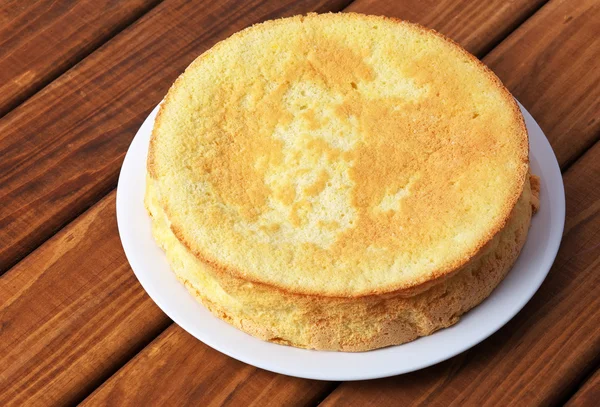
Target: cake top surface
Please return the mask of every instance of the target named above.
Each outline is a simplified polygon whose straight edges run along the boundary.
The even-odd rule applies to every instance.
[[[523,120],[514,99],[489,70],[456,44],[420,26],[386,18],[347,13],[300,16],[263,23],[237,33],[200,56],[173,85],[160,109],[150,145],[148,168],[174,233],[200,260],[254,283],[265,283],[296,293],[348,296],[375,294],[407,289],[453,272],[471,260],[503,227],[522,190],[528,170],[528,142]]]

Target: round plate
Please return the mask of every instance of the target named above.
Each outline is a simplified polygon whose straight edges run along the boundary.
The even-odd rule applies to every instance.
[[[529,132],[531,171],[541,177],[541,208],[533,219],[527,241],[516,263],[505,279],[484,302],[463,316],[456,325],[406,344],[360,353],[333,352],[305,350],[266,342],[255,338],[235,328],[215,317],[191,296],[171,271],[165,255],[155,242],[151,234],[151,222],[143,203],[145,184],[147,151],[154,121],[158,108],[154,109],[142,125],[130,146],[122,166],[117,193],[117,213],[119,233],[125,252],[133,270],[146,292],[169,317],[189,333],[216,350],[246,363],[278,373],[305,378],[338,381],[359,380],[385,377],[415,371],[451,358],[484,340],[508,322],[532,297],[546,277],[558,250],[563,230],[565,215],[565,200],[561,173],[552,148],[538,125],[528,112],[520,105]]]

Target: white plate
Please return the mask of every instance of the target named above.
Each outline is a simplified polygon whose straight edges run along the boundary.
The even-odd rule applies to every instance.
[[[362,353],[331,352],[306,350],[264,342],[240,331],[215,317],[192,297],[171,271],[164,254],[152,238],[150,221],[143,204],[147,151],[157,107],[147,118],[135,137],[127,153],[120,175],[117,193],[117,215],[119,232],[125,252],[133,270],[143,287],[160,308],[181,327],[212,348],[241,361],[274,372],[305,378],[340,381],[380,378],[415,371],[451,358],[484,340],[508,322],[530,300],[545,278],[553,262],[559,247],[565,219],[565,200],[561,173],[552,148],[540,128],[528,112],[521,106],[530,136],[531,162],[532,172],[541,176],[541,209],[534,217],[527,241],[518,260],[506,278],[484,302],[465,315],[456,325],[406,344]]]

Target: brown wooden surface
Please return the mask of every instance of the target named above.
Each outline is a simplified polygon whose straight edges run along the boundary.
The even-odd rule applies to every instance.
[[[369,14],[381,15],[415,22],[438,31],[458,42],[467,50],[480,58],[544,4],[547,0],[482,1],[466,0],[405,0],[401,1],[385,0],[359,0],[349,5],[346,10]]]
[[[275,16],[240,4],[178,5],[173,1],[167,1],[125,33],[118,36],[0,122],[0,182],[0,200],[4,203],[0,208],[0,240],[8,243],[0,246],[0,273],[6,270],[115,186],[121,162],[128,145],[144,117],[161,99],[172,82],[191,60],[217,40],[255,21]],[[350,5],[347,10],[405,18],[440,30],[480,56],[539,6],[542,0],[518,0],[508,4],[503,0],[483,2],[472,0],[425,2],[413,0],[409,2],[392,2],[380,0],[359,0]],[[336,10],[350,0],[336,0],[327,7],[316,1],[312,8]],[[299,4],[290,9],[279,3],[278,12],[293,14],[303,10]],[[462,30],[465,25],[475,29],[476,35],[470,30]],[[230,18],[223,14],[223,10],[228,10]],[[452,18],[445,18],[451,10]],[[199,33],[198,27],[207,27]]]
[[[4,332],[12,340],[27,336],[34,336],[38,338],[38,346],[12,353],[10,361],[16,376],[20,378],[19,372],[29,371],[39,360],[46,360],[49,356],[41,351],[50,348],[52,353],[65,350],[60,347],[68,347],[72,338],[70,334],[74,326],[80,326],[83,322],[77,315],[71,316],[64,311],[78,303],[79,296],[99,295],[96,302],[86,303],[86,313],[92,314],[104,308],[120,309],[129,303],[130,292],[111,293],[109,297],[97,288],[101,281],[91,281],[84,286],[77,286],[78,296],[72,296],[50,312],[39,315],[36,320],[19,319],[18,316],[28,311],[28,301],[47,292],[62,291],[59,279],[47,277],[53,283],[37,285],[29,289],[27,298],[17,304],[11,304],[10,310],[2,311],[2,322],[13,328]],[[123,255],[116,229],[103,229],[101,234],[91,234],[87,232],[87,222],[76,221],[65,229],[68,233],[83,236],[91,244],[73,249],[83,251],[77,256],[61,258],[59,264],[52,269],[46,269],[45,260],[28,262],[28,273],[18,266],[6,275],[12,278],[17,272],[24,279],[34,278],[32,273],[45,275],[59,272],[66,282],[80,274],[80,262],[84,255],[88,260],[85,265],[86,272],[94,275],[100,273],[118,281],[127,286],[137,286],[134,295],[141,295],[142,289],[137,283]],[[117,325],[105,333],[119,339],[107,342],[102,332],[91,329],[78,337],[98,335],[96,339],[106,341],[106,346],[100,349],[100,353],[90,352],[85,348],[78,348],[77,363],[66,362],[61,366],[64,382],[73,383],[74,399],[79,393],[75,392],[81,382],[69,378],[73,376],[79,377],[82,364],[93,367],[98,360],[111,357],[111,362],[97,372],[99,377],[103,377],[126,359],[130,354],[132,346],[139,346],[149,339],[143,334],[139,336],[137,331],[130,331],[128,325]],[[156,332],[164,327],[165,319],[152,302],[143,301],[138,305],[139,314],[146,324],[143,332]],[[60,389],[64,384],[62,380],[48,381],[39,380],[37,386],[27,387],[22,391],[21,396],[36,397],[40,394],[69,393],[68,389]],[[114,225],[114,192],[106,198],[112,202],[108,207],[104,201],[94,207],[84,216],[95,218],[98,224]],[[7,398],[18,393],[10,393],[16,389],[23,388],[34,375],[6,384]],[[50,346],[53,336],[44,335],[45,322],[57,320],[51,330],[66,339],[59,342],[53,342],[54,348]],[[46,252],[62,252],[62,241],[50,241],[41,248]],[[238,397],[246,397],[245,392],[252,389],[251,385],[238,390]],[[115,256],[108,266],[104,261],[107,252]],[[286,386],[290,398],[296,391],[295,386]],[[426,23],[426,19],[432,10],[424,10],[422,22]],[[312,398],[322,393],[323,388],[314,388],[316,393]],[[220,354],[212,350],[212,358],[221,358]],[[62,319],[56,320],[56,315],[63,315]],[[91,154],[98,150],[89,149]],[[184,331],[178,334],[185,336]]]
[[[0,216],[0,274],[115,187],[118,174],[127,147],[146,115],[162,98],[173,81],[193,59],[216,42],[249,25],[266,19],[312,11],[339,10],[346,4],[346,0],[318,0],[265,2],[259,1],[241,2],[234,0],[219,2],[207,1],[166,0],[130,27],[2,119],[0,125]]]
[[[324,401],[323,406],[361,405],[365,406],[386,405],[418,405],[423,404],[440,406],[485,405],[549,405],[568,396],[569,392],[599,360],[600,350],[600,299],[598,292],[600,285],[600,161],[600,142],[572,166],[564,176],[567,200],[567,217],[562,245],[552,270],[541,288],[523,310],[501,330],[476,347],[446,362],[418,372],[388,379],[342,384]]]
[[[10,366],[0,370],[0,406],[10,401],[16,404],[28,403],[51,404],[76,401],[87,394],[138,350],[165,328],[170,322],[145,294],[130,269],[122,251],[116,227],[113,192],[83,215],[4,275],[0,281],[0,366]],[[195,37],[186,39],[200,47],[206,42],[213,44],[222,32],[201,31],[200,13],[195,21],[186,5],[172,11],[161,9],[161,5],[132,28],[129,38],[130,49],[150,47],[149,53],[156,52],[156,36],[150,33],[155,26],[168,27],[178,26],[182,30],[191,30],[193,24]],[[318,0],[289,6],[279,3],[271,7],[267,4],[247,10],[248,4],[240,10],[234,7],[230,19],[222,9],[220,23],[233,31],[261,19],[275,17],[279,13],[288,14],[339,7],[339,1],[326,5]],[[77,163],[81,175],[62,186],[60,191],[50,191],[52,201],[58,202],[72,193],[72,189],[91,181],[96,171],[89,171],[88,158],[94,157],[100,145],[111,140],[106,134],[96,134],[98,140],[78,147],[59,144],[52,159],[61,160],[74,149],[84,150],[88,157],[78,156],[84,161]],[[131,125],[126,123],[120,126],[112,122],[105,127],[101,122],[103,115],[96,111],[95,98],[82,105],[80,114],[89,117],[101,115],[91,120],[111,135]],[[22,235],[34,232],[39,222],[34,219],[20,223]],[[14,241],[3,222],[1,231],[3,243]],[[29,204],[20,189],[14,193],[27,210]],[[80,94],[81,90],[56,98],[69,100]],[[123,121],[129,115],[133,112],[121,105]],[[106,62],[95,70],[111,71]],[[106,109],[110,109],[108,96],[104,94]],[[22,164],[34,158],[18,157]],[[129,129],[131,137],[139,123]],[[74,129],[65,128],[65,135]],[[52,91],[46,88],[41,95]],[[30,176],[28,168],[21,168]],[[30,148],[36,149],[33,140]],[[0,130],[0,138],[6,134]],[[36,217],[35,209],[30,216]]]
[[[600,370],[598,368],[592,376],[588,378],[584,384],[568,402],[566,407],[573,407],[596,406],[600,403]]]
[[[152,403],[254,405],[314,405],[327,396],[336,384],[296,379],[266,372],[230,359],[196,341],[175,324],[159,335],[170,322],[143,292],[126,262],[116,231],[113,192],[0,278],[0,404],[61,404],[79,401],[112,375],[86,402],[92,404]],[[0,272],[30,251],[113,188],[125,149],[146,114],[158,102],[174,78],[196,55],[226,35],[255,21],[314,8],[321,11],[343,7],[344,0],[291,3],[259,2],[218,4],[167,0],[0,121]],[[566,241],[548,281],[521,314],[500,332],[476,348],[436,367],[397,378],[341,385],[324,404],[407,404],[424,401],[440,405],[490,402],[494,405],[526,400],[531,404],[564,401],[595,364],[599,350],[597,288],[600,265],[599,199],[600,145],[596,145],[566,175],[569,218]],[[597,2],[588,1],[570,2],[551,1],[485,58],[547,131],[563,168],[571,164],[598,136],[599,75],[591,58],[597,50]],[[402,2],[358,0],[348,10],[406,18],[440,30],[481,56],[538,8],[542,1],[409,1]],[[522,84],[522,77],[533,77],[537,86]],[[542,340],[548,335],[557,337],[552,341]],[[563,29],[556,24],[562,14]]]
[[[49,82],[138,18],[161,0],[132,0],[128,1],[100,0],[69,1],[63,0],[23,1],[19,0],[2,0],[0,4],[0,117],[12,108]]]
[[[484,60],[536,119],[544,131],[548,132],[551,143],[562,166],[569,164],[600,138],[600,0],[553,0],[539,10],[535,17],[526,22],[505,41],[492,51]]]
[[[120,246],[115,215],[114,194],[111,194],[21,262],[0,279],[0,405],[45,405],[68,404],[81,400],[149,341],[171,323],[146,294],[135,278]]]
[[[95,395],[93,399],[102,401],[117,389],[134,386],[141,380],[146,380],[156,374],[159,374],[151,362],[147,360],[145,356],[148,350],[145,350],[133,360],[132,364],[137,367],[134,369],[125,369],[106,383],[104,387]],[[158,343],[163,342],[161,346],[172,347],[170,341],[177,342],[181,340],[180,338],[188,335],[180,328],[176,328],[175,333],[167,338],[158,338]],[[183,382],[173,382],[170,387],[178,389],[174,393],[180,392],[190,387],[189,383]],[[176,369],[177,364],[177,360],[173,358],[165,358],[170,369]],[[349,391],[350,396],[344,399],[341,405],[347,404],[353,401],[355,395],[353,391]],[[343,385],[342,389],[347,388],[352,389],[354,385],[353,383],[348,383]],[[581,366],[572,366],[572,372],[578,373]],[[578,88],[573,91],[581,93],[589,91],[584,88]],[[353,404],[359,405],[363,402],[368,402],[363,398],[358,398],[358,402]],[[394,402],[393,397],[385,399],[390,405]],[[296,390],[294,386],[289,386],[288,391],[293,392]],[[583,347],[582,353],[589,352],[590,348]],[[554,113],[550,111],[545,113],[546,118]],[[362,389],[357,393],[373,395],[370,393],[365,393]],[[140,371],[148,372],[140,378]],[[568,384],[572,385],[576,378],[572,378]],[[519,71],[517,70],[511,74],[519,76]],[[544,24],[543,20],[538,20],[537,24]],[[554,91],[559,92],[563,89],[554,89]],[[452,368],[454,361],[449,364]],[[367,383],[378,383],[376,381]],[[582,69],[576,66],[575,69]],[[376,401],[373,405],[379,404]],[[550,138],[553,133],[549,133]],[[352,8],[356,8],[355,4]]]
[[[237,406],[294,405],[314,405],[333,388],[334,384],[322,381],[298,379],[268,372],[235,360],[213,350],[184,331],[178,325],[172,325],[137,357],[133,362],[129,363],[84,402],[83,405],[129,405],[133,406],[156,405]],[[148,385],[161,382],[160,386]]]
[[[107,367],[106,372],[110,370],[130,353],[126,344],[144,342],[145,336],[132,336],[132,332],[116,327],[112,330],[122,341],[113,341],[104,350],[108,353],[115,355],[114,363]],[[135,279],[121,254],[118,261],[112,263],[108,271],[113,278],[123,281],[126,285],[135,284]],[[33,347],[32,351],[19,353],[18,359],[12,361],[16,369],[26,370],[31,368],[31,364],[43,357]],[[86,266],[88,271],[93,273],[102,270],[103,264],[101,260],[105,253],[101,250],[95,250],[96,245],[92,244],[90,248],[86,248],[86,255],[91,260]],[[88,235],[87,239],[94,243],[97,239],[112,249],[106,249],[106,252],[121,252],[120,244],[116,236],[116,231],[109,232],[114,239],[106,239],[102,236],[94,237]],[[77,272],[78,258],[73,261],[66,259],[60,264],[64,275],[68,281],[70,275]],[[92,217],[105,218],[108,223],[114,219],[114,210],[112,206],[101,210],[94,208],[90,211]],[[11,321],[14,327],[21,332],[27,332],[31,334],[36,331],[37,324],[30,325],[22,322],[27,321]],[[65,319],[53,329],[63,330],[63,334],[67,335],[72,326],[82,322],[78,320]],[[111,307],[118,309],[128,302],[127,296],[111,295]],[[146,318],[148,325],[146,329],[152,331],[159,329],[165,321],[160,318]],[[47,290],[52,291],[61,287],[53,286],[39,286],[30,292],[34,295],[40,295]],[[63,366],[65,378],[79,371],[79,366],[75,364]],[[93,354],[89,355],[83,349],[78,358],[88,364],[98,355]],[[48,392],[48,387],[55,390],[51,381],[42,387],[29,389],[34,391],[26,394],[36,395],[38,391]],[[67,228],[75,233],[82,233],[83,226],[76,222]],[[140,306],[140,310],[147,306],[149,315],[157,311],[153,304],[144,302]],[[60,244],[52,244],[46,249],[50,251],[60,250]],[[432,10],[424,10],[422,23],[427,23],[426,19]],[[96,289],[96,284],[89,284],[83,291],[92,291]],[[24,310],[15,308],[11,315],[18,315]],[[92,313],[95,304],[88,304]],[[46,319],[52,319],[54,315],[45,315]],[[41,335],[40,344],[44,343],[44,336]],[[218,353],[214,352],[214,357],[221,357]],[[43,267],[43,265],[37,265],[31,268]],[[63,312],[62,307],[55,312]],[[22,383],[15,383],[16,386],[22,386]],[[72,305],[66,302],[65,307]],[[115,199],[111,195],[108,199]],[[290,389],[294,392],[293,385]],[[98,303],[106,306],[103,302]],[[87,334],[94,334],[93,331]]]

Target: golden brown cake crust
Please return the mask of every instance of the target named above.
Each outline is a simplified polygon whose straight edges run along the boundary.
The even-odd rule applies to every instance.
[[[495,76],[474,57],[438,34],[415,25],[377,17],[349,14],[328,14],[278,20],[249,28],[214,47],[193,63],[173,86],[159,112],[151,143],[148,166],[150,175],[165,185],[162,204],[179,239],[203,262],[249,281],[268,284],[291,292],[347,297],[417,289],[456,271],[474,258],[503,227],[521,192],[528,170],[527,134],[517,104]],[[243,63],[227,56],[250,41],[262,41],[271,31],[288,30],[289,25],[294,35],[312,31],[296,45],[306,53],[307,66],[299,65],[294,60],[279,70],[292,76],[278,83],[268,81],[280,71],[265,72],[263,67],[281,63],[275,60],[261,61],[258,73],[264,80],[245,83],[233,67]],[[386,49],[375,56],[339,44],[352,39],[322,27],[344,25],[364,31],[367,23],[388,35],[405,37],[411,45],[425,40],[433,50],[419,63],[397,66],[398,60],[386,60],[390,54]],[[442,72],[426,70],[429,65],[442,63],[449,76],[436,83]],[[411,132],[411,126],[424,134],[394,136],[399,128]],[[324,85],[328,92],[307,99],[299,94],[322,91]],[[396,84],[386,82],[400,71],[406,76]],[[267,39],[269,47],[280,47],[282,41]],[[320,110],[329,112],[327,117],[317,117]],[[340,67],[351,65],[350,74]],[[252,82],[254,93],[246,91]],[[400,230],[405,239],[394,236]]]

